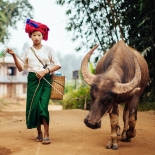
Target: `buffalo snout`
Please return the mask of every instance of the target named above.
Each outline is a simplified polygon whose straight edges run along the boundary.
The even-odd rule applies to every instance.
[[[90,128],[93,129],[101,128],[101,121],[97,122],[94,122],[89,119],[86,117],[84,120],[85,125]]]

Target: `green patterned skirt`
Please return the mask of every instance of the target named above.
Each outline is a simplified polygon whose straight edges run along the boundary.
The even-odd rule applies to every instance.
[[[39,79],[37,78],[35,73],[30,72],[28,75],[27,91],[27,95],[26,112],[26,124],[28,129],[35,128],[40,124],[43,124],[42,118],[43,119],[49,124],[49,114],[48,107],[51,90],[51,85],[48,83],[49,81],[51,84],[51,75],[49,74],[47,74],[43,77],[48,81],[48,82],[47,83],[44,79],[41,79],[39,83]]]

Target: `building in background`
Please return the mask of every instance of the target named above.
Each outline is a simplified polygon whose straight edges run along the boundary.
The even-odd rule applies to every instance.
[[[24,99],[26,98],[27,82],[27,70],[25,70],[21,72],[19,72],[14,63],[12,56],[9,56],[7,54],[3,61],[0,62],[0,98],[11,98]],[[9,80],[10,78],[11,80],[11,81]]]

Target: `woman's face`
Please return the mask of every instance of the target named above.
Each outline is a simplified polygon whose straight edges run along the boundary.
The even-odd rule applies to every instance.
[[[43,38],[43,34],[39,31],[35,31],[31,34],[31,38],[34,44],[36,45],[40,44]]]

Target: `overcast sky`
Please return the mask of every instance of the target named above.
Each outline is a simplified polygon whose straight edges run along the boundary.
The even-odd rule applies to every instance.
[[[57,52],[59,52],[63,54],[75,53],[77,56],[77,54],[75,51],[75,49],[79,43],[75,43],[71,41],[71,33],[67,33],[65,29],[66,23],[66,21],[65,8],[56,4],[55,5],[55,0],[29,0],[29,1],[34,8],[34,16],[33,20],[46,24],[50,29],[49,33],[49,37],[48,41],[43,41],[43,44],[50,46]],[[22,51],[23,45],[27,42],[30,44],[28,45],[32,45],[32,43],[30,39],[29,38],[27,33],[25,33],[25,25],[21,22],[19,22],[18,25],[18,30],[15,30],[11,29],[11,34],[12,36],[7,46],[17,48],[19,53],[19,55]],[[85,53],[85,50],[84,52],[81,53]]]

